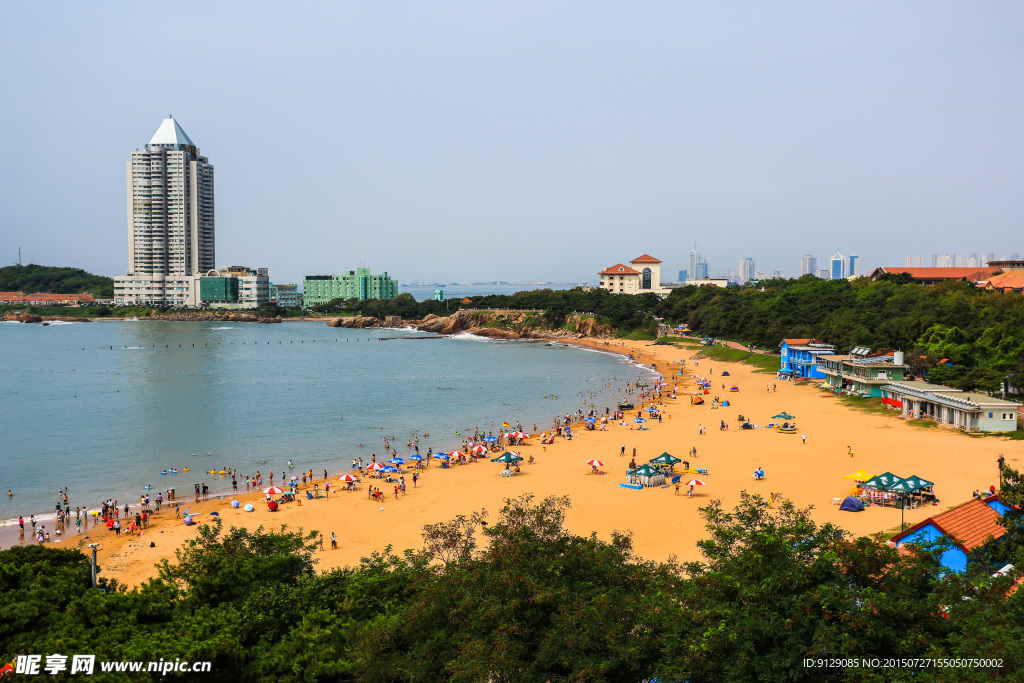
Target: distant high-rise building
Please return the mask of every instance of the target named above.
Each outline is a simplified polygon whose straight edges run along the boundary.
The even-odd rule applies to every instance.
[[[708,261],[705,259],[696,264],[696,268],[694,278],[700,280],[705,279],[709,277],[709,266]]]
[[[847,259],[838,250],[831,259],[830,266],[830,279],[844,279],[846,275]]]
[[[991,261],[995,261],[997,258],[995,252],[991,252],[986,255],[984,265],[988,265]]]
[[[690,251],[687,273],[694,279],[702,279],[698,273],[698,267],[701,262],[700,254],[696,247]]]
[[[143,149],[132,152],[127,168],[128,230],[129,261],[127,275],[115,278],[115,299],[118,303],[195,305],[197,299],[193,278],[215,269],[214,200],[214,169],[175,120],[170,117],[163,121]]]
[[[745,257],[739,264],[739,278],[742,283],[755,278],[755,263],[753,257]]]
[[[908,255],[906,258],[906,267],[908,268],[913,267],[913,256]]]
[[[817,267],[817,261],[815,257],[809,254],[803,256],[801,259],[801,275],[811,274],[815,274]]]
[[[918,268],[922,267],[923,259],[923,255],[917,255],[916,258],[916,267],[919,267]]]
[[[829,270],[825,268],[821,268],[816,271],[815,275],[820,279],[829,279]]]
[[[678,273],[678,282],[682,283],[686,281],[687,280],[688,272],[687,270],[680,270]]]
[[[851,254],[848,261],[849,262],[847,276],[852,277],[858,275],[859,257],[857,254]]]
[[[932,254],[930,259],[931,265],[931,267],[938,267],[938,262],[939,258],[937,254]]]

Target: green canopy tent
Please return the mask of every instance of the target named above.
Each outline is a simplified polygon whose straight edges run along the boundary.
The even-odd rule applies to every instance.
[[[649,464],[659,466],[670,466],[681,462],[681,459],[675,457],[664,451],[660,456],[649,460]]]
[[[627,470],[627,483],[646,487],[659,486],[665,483],[665,476],[661,471],[653,467],[648,464],[644,464],[634,470]]]
[[[861,486],[864,488],[872,488],[883,491],[891,491],[893,486],[904,480],[888,471],[886,473],[876,476],[864,482]]]
[[[903,480],[907,483],[910,492],[916,492],[934,486],[934,482],[929,481],[914,475]]]
[[[790,414],[784,411],[772,417],[774,419],[791,420],[795,419],[795,416]]]

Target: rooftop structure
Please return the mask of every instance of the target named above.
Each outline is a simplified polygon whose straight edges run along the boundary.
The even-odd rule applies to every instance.
[[[1006,529],[1000,522],[1001,516],[1010,508],[999,500],[999,494],[982,498],[975,498],[938,515],[928,518],[892,538],[895,544],[922,542],[932,542],[947,538],[953,542],[953,546],[945,551],[941,558],[941,565],[952,571],[965,571],[970,553],[991,538],[1000,539],[1005,533]]]
[[[893,274],[905,273],[910,275],[917,284],[931,285],[950,280],[965,280],[972,282],[987,280],[1000,270],[992,266],[984,268],[968,267],[925,267],[919,268],[897,267],[881,267],[874,269],[870,275],[872,280],[877,280],[880,275],[888,273]]]
[[[921,381],[894,381],[881,386],[882,403],[891,408],[900,410],[903,417],[932,419],[944,425],[949,425],[968,431],[997,432],[1013,431],[1017,429],[1017,414],[1022,404],[990,396]]]
[[[0,304],[24,304],[40,306],[53,306],[64,305],[77,306],[83,303],[90,303],[95,301],[93,295],[88,293],[76,294],[42,293],[4,292],[0,292]]]
[[[780,372],[793,375],[798,378],[824,378],[821,356],[829,356],[835,354],[835,347],[812,339],[793,339],[784,339],[780,346],[780,355],[781,359]]]

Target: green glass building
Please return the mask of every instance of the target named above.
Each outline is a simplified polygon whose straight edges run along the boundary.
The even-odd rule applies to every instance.
[[[391,299],[397,296],[398,283],[385,272],[380,275],[372,275],[369,268],[359,268],[340,275],[310,275],[304,278],[303,299],[305,306],[314,306],[324,304],[334,299]]]

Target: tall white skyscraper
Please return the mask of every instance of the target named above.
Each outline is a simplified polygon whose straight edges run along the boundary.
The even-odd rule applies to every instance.
[[[859,256],[856,254],[851,254],[848,261],[848,269],[846,274],[848,277],[852,277],[858,275],[859,260]]]
[[[801,275],[811,274],[815,274],[817,269],[817,262],[816,257],[808,254],[803,256],[801,259]]]
[[[701,262],[701,256],[695,245],[695,246],[691,251],[689,255],[688,270],[688,276],[692,279],[702,279],[699,275],[699,269],[698,267]]]
[[[755,263],[753,257],[745,257],[739,264],[739,278],[742,283],[750,280],[755,279]]]
[[[115,278],[115,300],[119,303],[154,303],[185,304],[195,300],[194,292],[190,294],[190,279],[215,268],[214,195],[214,169],[176,121],[168,116],[161,124],[142,150],[133,151],[127,167],[128,233],[129,258],[127,276]]]

